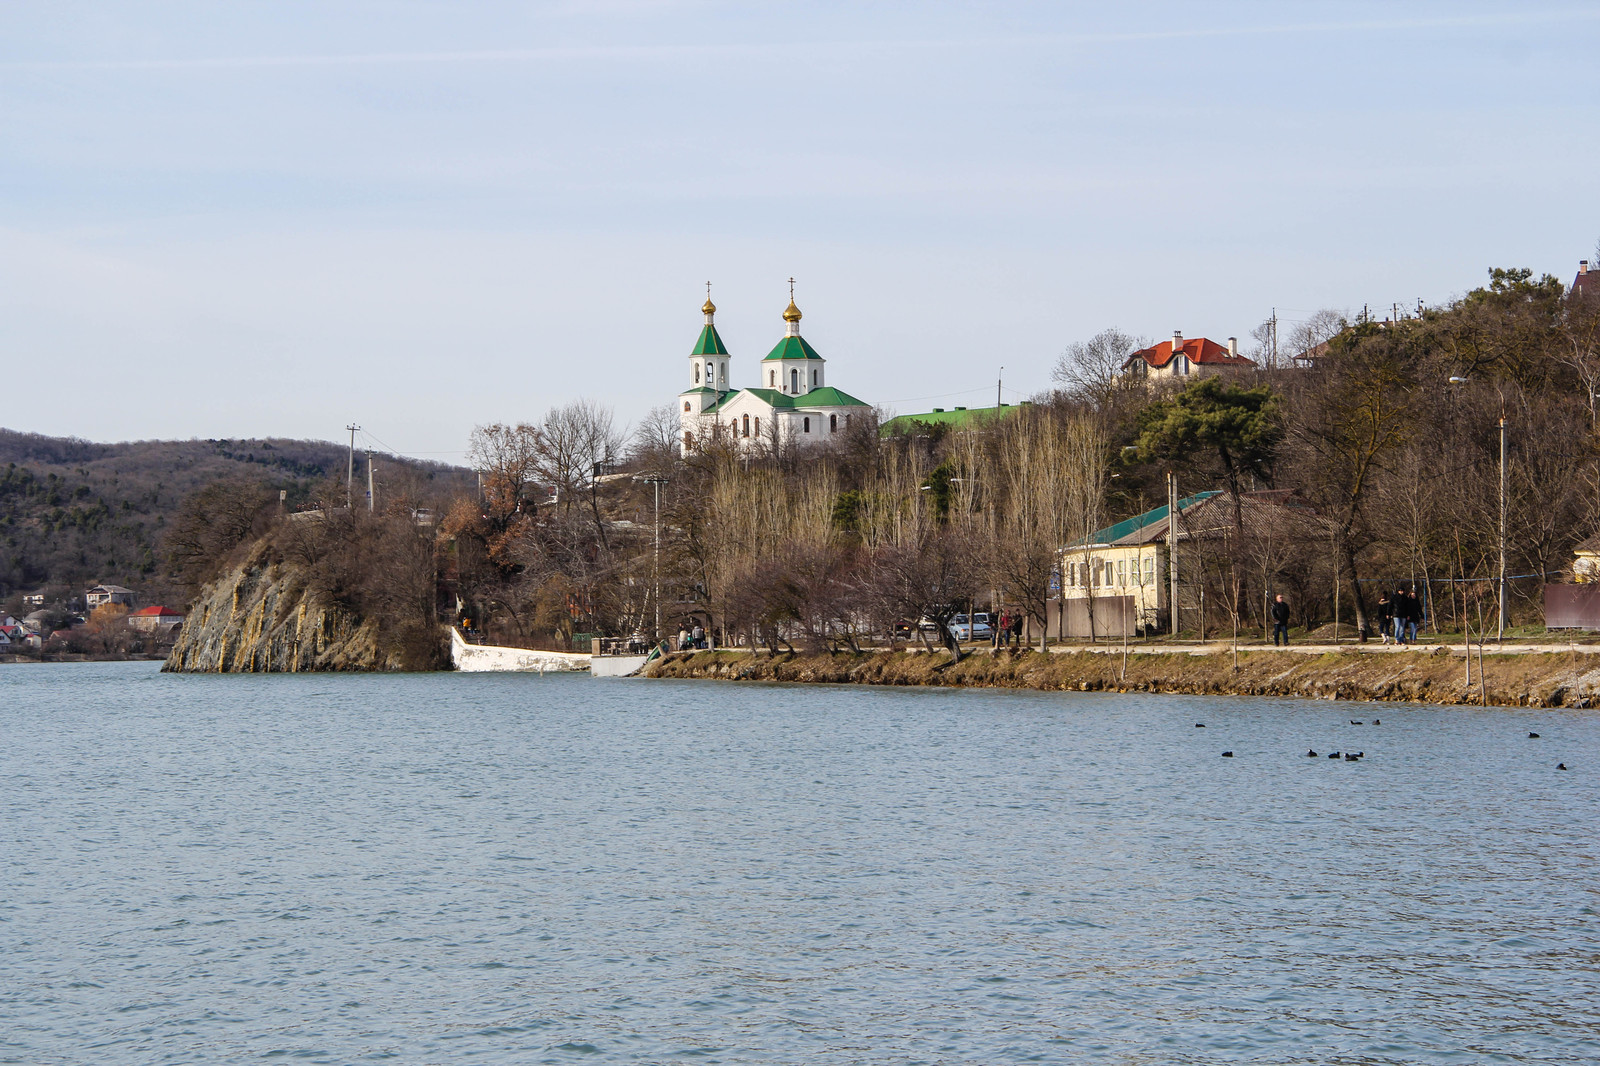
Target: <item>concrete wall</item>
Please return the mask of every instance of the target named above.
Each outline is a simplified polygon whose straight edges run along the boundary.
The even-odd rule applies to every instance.
[[[456,669],[465,672],[497,671],[502,672],[538,672],[585,671],[589,669],[591,655],[468,644],[455,627],[451,627],[451,655]]]

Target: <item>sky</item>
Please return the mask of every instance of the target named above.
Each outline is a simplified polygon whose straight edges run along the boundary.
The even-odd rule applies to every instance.
[[[1110,326],[1143,337],[1246,337],[1276,307],[1285,331],[1316,310],[1441,303],[1483,283],[1489,266],[1525,266],[1569,280],[1600,236],[1600,6],[1589,3],[1246,3],[836,4],[379,2],[80,3],[0,5],[0,426],[98,440],[283,436],[340,440],[352,421],[382,448],[460,462],[475,424],[530,420],[582,396],[608,404],[625,427],[685,389],[709,279],[736,386],[755,385],[758,361],[781,338],[791,276],[806,338],[829,361],[829,384],[900,413],[993,402],[1000,379],[1008,403],[1044,390],[1063,348]]]

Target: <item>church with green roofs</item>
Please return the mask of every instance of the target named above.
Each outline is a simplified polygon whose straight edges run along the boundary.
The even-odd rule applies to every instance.
[[[827,442],[870,415],[872,406],[827,384],[824,359],[799,333],[800,312],[794,301],[791,281],[791,299],[783,315],[785,335],[761,362],[758,386],[735,390],[730,386],[729,354],[714,324],[715,306],[708,297],[702,309],[706,321],[690,358],[692,387],[680,394],[681,447],[684,455],[722,440],[740,448],[776,451],[798,444]]]

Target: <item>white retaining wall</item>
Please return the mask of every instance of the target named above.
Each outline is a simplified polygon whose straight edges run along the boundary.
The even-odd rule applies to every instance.
[[[465,641],[458,630],[452,626],[450,630],[452,660],[457,670],[468,672],[498,671],[503,672],[533,672],[538,673],[589,670],[590,654],[546,651],[470,644]]]

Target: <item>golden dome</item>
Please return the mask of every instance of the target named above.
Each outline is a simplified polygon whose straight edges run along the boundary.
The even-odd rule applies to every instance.
[[[701,310],[705,314],[712,314],[716,311],[716,307],[708,297]]]
[[[796,323],[801,320],[802,314],[792,299],[781,317],[787,322],[792,323]]]

